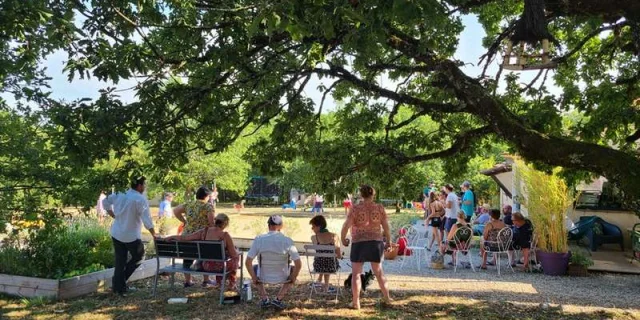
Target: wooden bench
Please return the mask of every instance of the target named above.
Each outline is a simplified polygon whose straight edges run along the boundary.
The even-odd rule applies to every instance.
[[[227,270],[227,263],[232,259],[225,256],[225,246],[224,241],[167,241],[159,239],[154,240],[156,250],[157,268],[154,280],[153,295],[156,296],[158,278],[160,273],[171,273],[171,278],[170,283],[173,288],[175,280],[175,273],[200,274],[204,275],[219,276],[223,277],[220,286],[220,305],[224,300],[224,295],[227,276],[230,272],[236,272],[236,270]],[[176,264],[176,259],[183,259],[205,261],[224,262],[224,270],[221,272],[214,272],[200,271],[184,268],[182,263]],[[239,281],[236,283],[237,288],[242,286],[243,278],[243,271],[242,267],[243,253],[239,251],[240,257],[239,268],[241,273]],[[166,267],[160,268],[160,258],[171,258],[171,264]]]

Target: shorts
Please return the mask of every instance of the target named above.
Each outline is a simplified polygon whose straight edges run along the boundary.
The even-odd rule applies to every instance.
[[[344,201],[343,204],[344,208],[348,208],[347,209],[351,207],[352,205],[353,204],[349,201]]]
[[[446,218],[445,226],[445,230],[448,232],[450,232],[452,228],[452,226],[456,224],[457,222],[457,218]]]
[[[357,263],[369,262],[380,263],[382,259],[384,250],[384,245],[383,241],[377,240],[373,240],[371,241],[366,241],[353,243],[351,249],[350,258],[351,262],[359,262]]]
[[[441,218],[437,217],[439,218],[432,218],[429,223],[429,226],[437,228],[440,228],[440,226],[442,223]]]

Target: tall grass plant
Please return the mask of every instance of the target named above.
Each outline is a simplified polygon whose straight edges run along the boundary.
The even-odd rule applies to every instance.
[[[521,190],[520,194],[524,197],[522,203],[526,206],[528,215],[534,226],[534,231],[538,241],[538,248],[545,251],[563,253],[568,251],[568,240],[567,231],[564,222],[564,218],[567,210],[571,207],[572,199],[570,192],[564,180],[554,173],[550,175],[535,169],[525,163],[521,160],[516,160],[516,173],[518,176],[516,181],[521,181]]]

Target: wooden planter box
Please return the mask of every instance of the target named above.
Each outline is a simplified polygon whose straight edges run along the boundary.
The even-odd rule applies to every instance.
[[[571,265],[570,263],[567,269],[567,275],[570,276],[580,277],[584,277],[588,276],[588,268],[580,265]]]
[[[111,286],[111,280],[113,276],[114,269],[110,268],[101,271],[59,280],[0,274],[0,292],[23,297],[46,297],[61,300],[67,299],[95,292],[102,287],[107,288]],[[145,260],[128,279],[132,281],[147,278],[155,275],[157,265],[156,258]],[[161,267],[165,266],[169,264],[169,260],[161,260]]]

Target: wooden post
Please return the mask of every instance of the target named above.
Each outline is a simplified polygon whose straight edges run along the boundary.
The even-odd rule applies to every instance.
[[[549,62],[550,62],[549,55],[549,40],[547,39],[543,39],[542,42],[542,52],[543,50],[542,57],[542,63],[545,64]]]
[[[503,59],[503,64],[504,66],[511,65],[511,59],[513,47],[513,44],[511,40],[508,40],[507,43],[507,47],[504,58]]]
[[[517,63],[521,66],[523,66],[527,64],[527,60],[525,56],[524,58],[525,52],[525,44],[526,43],[522,42],[520,44],[520,49],[518,59],[519,62]]]

